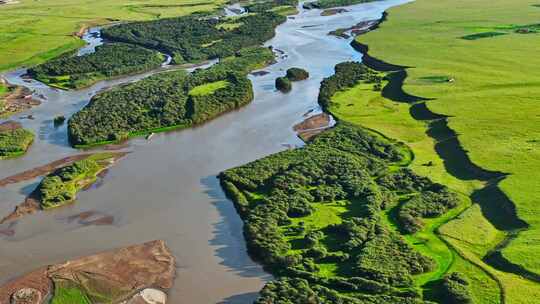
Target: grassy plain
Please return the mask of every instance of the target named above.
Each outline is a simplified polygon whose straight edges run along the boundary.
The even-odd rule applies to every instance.
[[[198,11],[207,11],[212,10],[226,2],[219,0],[182,0],[178,1],[172,0],[129,1],[117,0],[78,1],[74,0],[44,0],[40,1],[22,0],[19,4],[0,5],[0,72],[23,65],[28,66],[40,63],[83,45],[82,41],[74,35],[84,28],[90,26],[106,24],[117,21],[148,20],[183,15]]]
[[[533,1],[487,1],[483,0],[463,1],[433,1],[420,0],[390,10],[388,19],[379,29],[357,39],[362,43],[369,45],[370,55],[394,64],[410,66],[403,88],[407,93],[432,99],[426,103],[430,111],[448,116],[448,126],[458,134],[458,139],[473,163],[485,169],[510,174],[498,184],[504,194],[515,204],[518,217],[530,225],[529,229],[522,231],[502,251],[503,257],[533,273],[540,273],[539,237],[540,222],[538,202],[540,198],[539,174],[540,158],[540,111],[537,106],[540,97],[540,71],[529,68],[540,64],[540,58],[531,56],[531,51],[540,47],[540,36],[535,31],[540,11]],[[339,118],[371,128],[404,142],[412,148],[415,158],[411,166],[417,173],[428,176],[466,195],[484,186],[481,181],[450,174],[435,148],[436,142],[426,134],[427,124],[412,118],[409,104],[394,102],[385,98],[369,84],[360,84],[350,90],[336,94],[331,111]],[[460,270],[472,278],[486,276],[497,282],[507,303],[534,303],[540,293],[540,284],[493,268],[482,261],[483,256],[505,239],[504,223],[491,223],[485,218],[486,211],[475,205],[438,230],[446,243],[452,245],[457,257],[450,270]],[[486,291],[498,289],[492,283],[490,288],[475,289],[479,303],[497,303],[495,293]],[[503,207],[498,205],[494,197],[487,196],[488,208],[501,216]],[[497,31],[505,35],[483,34]]]
[[[531,67],[540,65],[540,57],[531,55],[531,51],[540,47],[540,36],[536,33],[518,33],[518,28],[535,28],[540,16],[536,1],[525,0],[507,1],[496,0],[452,1],[447,0],[433,1],[420,0],[391,10],[388,21],[382,24],[380,29],[359,38],[361,42],[369,45],[371,55],[392,63],[411,67],[404,88],[409,94],[436,99],[427,103],[433,112],[450,116],[448,126],[459,134],[459,140],[473,162],[483,168],[511,174],[499,183],[502,190],[516,206],[518,216],[530,225],[529,229],[522,232],[501,252],[506,259],[540,275],[540,219],[539,215],[540,188],[538,182],[540,178],[540,110],[537,105],[540,100],[540,71]],[[490,36],[473,40],[461,39],[465,36],[484,33],[503,31],[506,35]],[[435,82],[423,80],[431,76],[444,76],[454,80],[453,82]]]

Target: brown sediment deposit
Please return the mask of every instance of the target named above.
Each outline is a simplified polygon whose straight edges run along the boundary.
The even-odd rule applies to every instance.
[[[58,287],[65,286],[78,289],[90,297],[102,297],[111,300],[111,303],[120,303],[124,301],[131,303],[152,303],[150,302],[135,302],[135,300],[144,300],[148,294],[153,295],[157,294],[153,290],[167,290],[171,288],[175,277],[175,259],[163,240],[158,240],[127,247],[72,260],[63,263],[41,268],[7,283],[0,288],[0,303],[29,303],[38,304],[45,303],[48,296],[52,293],[53,285]],[[25,302],[13,302],[15,298],[25,296],[32,301]],[[167,299],[163,296],[159,297]]]
[[[350,12],[347,9],[343,8],[334,8],[330,9],[327,9],[321,12],[321,16],[331,16],[337,14],[348,12]]]
[[[7,121],[0,124],[0,132],[11,131],[22,128],[22,126],[19,122],[13,121]]]
[[[25,181],[44,175],[48,174],[60,167],[65,166],[77,161],[84,159],[88,157],[93,154],[79,154],[60,159],[39,167],[34,168],[2,179],[0,181],[0,188],[8,185]],[[2,126],[0,124],[0,129]]]
[[[24,111],[41,104],[40,101],[33,98],[32,93],[28,88],[21,86],[16,86],[7,84],[9,92],[3,98],[3,105],[0,109],[0,117]]]
[[[331,30],[328,34],[343,38],[348,39],[352,36],[357,36],[368,32],[374,29],[379,25],[381,21],[379,20],[367,20],[369,21],[364,21],[360,22],[353,26],[348,28],[343,28],[332,31]]]
[[[306,119],[302,122],[297,124],[292,129],[297,132],[299,137],[303,140],[306,141],[330,127],[331,127],[331,117],[326,113],[321,113],[312,116]]]
[[[108,225],[113,225],[115,220],[114,216],[105,214],[97,211],[86,211],[70,216],[66,218],[68,223],[74,222],[75,221],[79,224],[84,226],[97,225],[95,226]]]
[[[36,168],[8,178],[0,180],[0,187],[12,183],[14,183],[26,180],[39,176],[47,174],[61,167],[63,167],[79,160],[84,159],[92,155],[93,154],[81,154],[59,160],[44,166]],[[0,220],[0,224],[13,221],[23,216],[35,213],[43,209],[41,207],[40,196],[36,188],[25,200],[24,202],[16,206],[14,211],[7,216]],[[114,164],[119,159],[127,154],[127,152],[114,152],[111,157],[112,158],[98,174],[102,173]],[[111,221],[111,219],[101,219],[99,222],[97,218],[92,224],[105,224]],[[88,186],[94,183],[92,182]]]

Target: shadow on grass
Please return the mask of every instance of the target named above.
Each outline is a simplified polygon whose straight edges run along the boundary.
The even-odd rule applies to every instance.
[[[508,233],[508,237],[488,254],[484,258],[485,262],[498,269],[520,275],[536,281],[540,281],[540,275],[530,272],[522,267],[514,264],[503,257],[501,250],[507,246],[513,238],[517,236],[520,230],[528,228],[528,224],[518,217],[515,205],[499,187],[498,183],[506,177],[506,173],[484,169],[472,162],[467,152],[460,144],[457,133],[448,126],[448,116],[438,114],[430,111],[425,102],[431,99],[410,95],[403,90],[403,85],[407,75],[407,67],[390,64],[367,54],[369,47],[353,40],[351,44],[353,48],[363,53],[363,63],[367,66],[380,72],[392,72],[387,75],[388,83],[382,90],[382,96],[395,102],[406,103],[410,105],[409,113],[415,120],[427,122],[428,126],[427,135],[435,140],[435,151],[443,161],[446,171],[460,180],[477,180],[485,182],[487,186],[473,192],[470,196],[472,200],[480,205],[482,212],[486,219],[498,229]]]

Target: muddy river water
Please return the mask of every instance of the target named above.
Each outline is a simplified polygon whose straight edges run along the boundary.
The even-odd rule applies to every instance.
[[[349,27],[359,22],[380,18],[386,8],[408,2],[407,0],[390,0],[347,7],[349,12],[323,17],[320,10],[302,10],[276,29],[276,37],[266,43],[284,52],[277,63],[264,69],[268,74],[261,76],[250,76],[253,83],[255,99],[252,103],[241,109],[222,116],[197,128],[156,135],[149,140],[142,138],[130,140],[127,150],[132,152],[113,167],[98,185],[80,193],[77,203],[69,207],[25,217],[12,226],[13,235],[0,236],[0,283],[43,265],[49,264],[110,249],[157,239],[164,239],[178,260],[177,278],[171,293],[171,303],[250,303],[256,296],[265,281],[272,278],[247,256],[242,233],[242,224],[231,203],[225,197],[215,176],[221,171],[291,147],[302,145],[291,126],[303,120],[306,112],[313,114],[321,111],[317,105],[318,88],[322,78],[331,75],[335,64],[349,60],[361,61],[361,55],[352,49],[347,40],[328,35],[328,31]],[[101,82],[87,89],[69,92],[56,90],[34,81],[26,82],[19,78],[25,70],[19,70],[4,75],[10,82],[28,86],[45,99],[42,105],[22,114],[11,117],[37,133],[35,143],[23,158],[0,161],[0,179],[79,152],[68,145],[65,125],[55,129],[51,119],[60,114],[68,117],[83,107],[96,92],[114,85],[137,80],[151,73]],[[38,183],[39,179],[29,181],[0,188],[0,217],[7,215]],[[274,90],[274,80],[292,66],[308,69],[311,76],[308,80],[293,84],[293,90],[286,95]],[[71,221],[68,217],[87,211],[95,212],[114,218],[111,225],[83,225],[78,221]],[[35,119],[22,118],[31,114]],[[86,35],[91,40],[97,35]]]

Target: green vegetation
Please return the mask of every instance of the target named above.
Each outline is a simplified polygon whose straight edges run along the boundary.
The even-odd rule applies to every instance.
[[[55,288],[54,295],[51,301],[51,304],[70,304],[74,303],[83,304],[90,304],[92,303],[85,293],[77,287],[69,287],[59,286],[63,284],[55,284]]]
[[[539,115],[536,99],[540,74],[537,70],[524,74],[520,72],[540,63],[539,59],[530,57],[530,50],[538,46],[540,39],[531,25],[537,24],[538,9],[527,0],[489,2],[484,0],[463,2],[418,0],[390,11],[388,21],[382,24],[379,30],[360,36],[358,40],[369,45],[369,55],[396,64],[415,67],[407,70],[403,88],[408,94],[435,99],[424,104],[399,104],[375,93],[370,99],[355,98],[368,107],[357,106],[351,101],[341,101],[339,111],[362,124],[408,143],[415,153],[414,171],[469,195],[478,206],[466,217],[456,219],[464,225],[459,226],[449,223],[455,230],[441,228],[445,239],[463,258],[476,265],[498,282],[507,303],[534,303],[540,294],[540,286],[536,281],[540,272],[540,261],[537,238],[540,223],[536,201],[540,200],[540,193],[535,183],[539,178],[536,164],[540,163],[537,136],[540,124],[531,118]],[[440,131],[433,120],[425,122],[412,119],[410,115],[420,108],[446,116],[447,126],[453,133],[452,140],[462,147],[463,154],[447,153],[439,147],[444,144],[429,137]],[[492,38],[469,41],[459,38],[486,32],[504,32],[508,34]],[[505,172],[504,176],[497,174],[479,174],[478,167],[494,172]],[[448,81],[425,81],[440,76],[448,77]],[[477,233],[467,233],[475,230],[479,224],[482,230]],[[346,111],[355,111],[354,115]]]
[[[65,120],[66,120],[65,116],[61,115],[60,116],[56,116],[53,120],[53,123],[55,127],[58,126],[62,126],[60,125],[64,124]]]
[[[106,39],[134,44],[161,51],[172,55],[175,63],[197,62],[215,58],[222,58],[232,56],[241,49],[247,47],[257,46],[273,37],[275,27],[287,20],[284,16],[269,12],[262,12],[257,14],[250,14],[232,19],[224,18],[213,18],[209,16],[194,15],[183,17],[164,19],[154,21],[140,22],[119,25],[104,29],[101,34]]]
[[[76,33],[81,34],[85,28],[96,25],[108,24],[117,21],[136,21],[179,16],[202,11],[211,11],[224,4],[223,1],[189,0],[150,0],[142,2],[133,2],[127,3],[123,0],[99,0],[83,3],[78,0],[42,0],[38,1],[20,0],[18,4],[2,5],[0,12],[0,71],[11,69],[24,65],[29,66],[41,63],[78,48],[85,43],[73,34]]]
[[[222,81],[218,81],[201,85],[198,86],[191,89],[188,94],[192,96],[200,96],[209,95],[213,94],[216,90],[225,88],[229,86],[229,82],[225,80],[220,80]]]
[[[114,160],[114,156],[110,153],[100,153],[58,169],[45,177],[35,191],[39,197],[41,209],[49,209],[65,205],[75,201],[77,193],[81,190],[95,182],[98,174],[107,168]]]
[[[290,80],[286,77],[277,77],[275,81],[275,85],[276,89],[277,89],[284,93],[290,92],[292,88],[292,84]]]
[[[244,221],[244,232],[250,253],[268,267],[281,280],[267,284],[257,303],[285,303],[292,300],[296,303],[303,303],[297,299],[309,298],[318,303],[423,303],[419,287],[428,288],[422,285],[442,278],[449,264],[434,254],[442,252],[433,243],[443,247],[442,255],[449,251],[444,243],[428,240],[434,229],[444,222],[447,217],[435,218],[458,206],[457,196],[445,187],[404,168],[411,162],[412,156],[407,148],[378,134],[344,122],[339,122],[338,126],[317,136],[303,148],[282,152],[240,167],[225,171],[220,176],[222,184]],[[358,63],[343,63],[336,66],[336,74],[322,81],[319,100],[329,106],[331,97],[337,92],[353,86],[360,80],[376,81],[378,74]],[[399,230],[406,230],[409,224],[397,221],[397,227],[386,217],[396,211],[405,212],[412,222],[421,223],[413,232],[423,232],[405,238],[399,234]],[[421,242],[411,241],[418,235]]]
[[[304,8],[310,9],[313,8],[325,9],[335,7],[354,5],[356,4],[372,2],[378,0],[319,0],[312,2],[308,2],[304,4]]]
[[[27,151],[34,139],[34,134],[30,131],[26,129],[20,128],[16,128],[14,129],[0,130],[0,159],[11,158],[21,156]]]
[[[256,1],[252,3],[245,6],[246,10],[251,13],[274,12],[281,15],[288,15],[297,13],[296,7],[298,4],[298,0],[272,0],[270,1]]]
[[[305,70],[300,68],[292,67],[294,68],[289,68],[286,72],[286,77],[291,81],[300,81],[309,78],[309,73]]]
[[[108,44],[97,47],[95,52],[81,56],[63,56],[32,68],[28,70],[29,75],[38,80],[50,86],[65,89],[76,89],[88,86],[98,81],[116,76],[149,70],[160,66],[164,59],[164,56],[158,52],[150,50],[137,46],[120,43]]]
[[[124,140],[130,137],[145,135],[150,133],[171,130],[177,128],[183,128],[202,123],[223,113],[240,107],[250,102],[253,96],[251,83],[247,78],[247,73],[270,63],[274,58],[272,52],[266,48],[248,48],[238,52],[236,56],[225,59],[208,69],[196,71],[189,75],[182,71],[164,72],[133,83],[94,96],[89,104],[69,120],[68,125],[69,138],[72,144],[78,146],[95,145]]]

